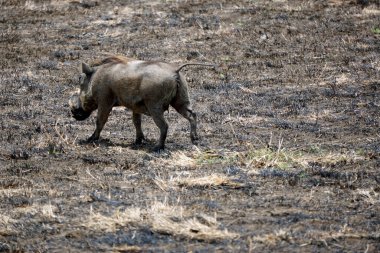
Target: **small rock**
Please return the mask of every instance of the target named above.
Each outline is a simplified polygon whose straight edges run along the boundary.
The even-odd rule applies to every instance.
[[[0,252],[9,252],[10,250],[10,246],[8,244],[1,242],[0,243]]]
[[[25,160],[29,159],[30,156],[27,151],[23,150],[19,148],[17,149],[16,149],[12,152],[10,156],[12,159],[21,160]]]
[[[191,60],[197,58],[201,55],[198,51],[191,51],[187,53],[187,57],[186,58],[187,60]]]
[[[58,63],[55,61],[47,60],[45,60],[40,62],[39,61],[38,66],[41,70],[42,69],[57,70],[58,68]]]

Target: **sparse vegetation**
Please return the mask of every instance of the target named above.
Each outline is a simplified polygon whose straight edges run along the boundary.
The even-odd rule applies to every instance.
[[[380,27],[373,27],[371,31],[375,34],[378,34],[376,35],[380,34]]]

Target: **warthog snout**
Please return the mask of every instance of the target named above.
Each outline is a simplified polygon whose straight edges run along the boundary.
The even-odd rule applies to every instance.
[[[80,102],[79,95],[75,94],[70,98],[69,103],[70,108],[73,118],[74,118],[79,121],[81,121],[87,119],[91,114],[91,112],[87,112],[82,109]]]
[[[88,118],[91,114],[92,113],[85,112],[82,108],[78,108],[76,109],[71,109],[72,115],[76,120],[81,121],[82,121]]]

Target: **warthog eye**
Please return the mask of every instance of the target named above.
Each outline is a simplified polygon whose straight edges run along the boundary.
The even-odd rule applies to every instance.
[[[86,75],[82,73],[82,74],[79,75],[78,80],[79,84],[82,85],[85,81]]]

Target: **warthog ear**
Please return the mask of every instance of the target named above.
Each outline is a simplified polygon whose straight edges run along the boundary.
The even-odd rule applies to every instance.
[[[91,75],[94,71],[94,69],[87,64],[82,62],[82,67],[81,65],[82,69],[82,72],[86,74],[87,75]]]

